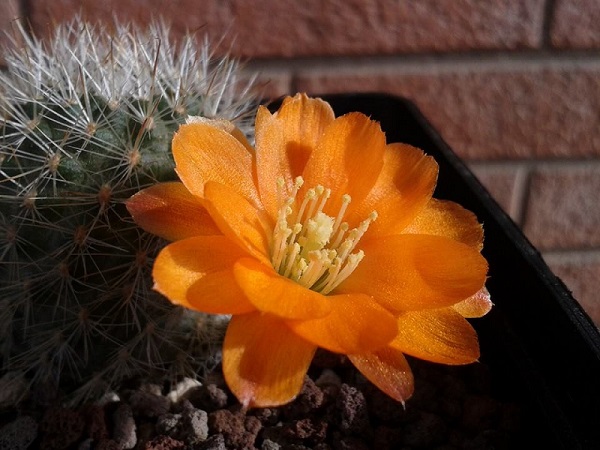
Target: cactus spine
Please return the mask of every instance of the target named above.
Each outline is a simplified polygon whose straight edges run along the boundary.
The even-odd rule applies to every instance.
[[[234,121],[247,135],[257,94],[252,79],[244,83],[240,64],[228,58],[214,58],[206,41],[198,42],[191,34],[172,45],[167,25],[154,23],[147,29],[117,24],[111,28],[76,20],[58,26],[50,40],[32,39],[21,26],[17,31],[24,45],[6,49],[7,70],[0,73],[0,357],[3,371],[24,372],[33,384],[60,386],[78,398],[96,395],[132,377],[161,379],[194,376],[214,363],[218,353],[222,317],[211,318],[174,307],[151,289],[151,260],[163,242],[134,226],[122,202],[135,192],[156,182],[176,179],[170,149],[172,134],[188,115],[223,118]]]

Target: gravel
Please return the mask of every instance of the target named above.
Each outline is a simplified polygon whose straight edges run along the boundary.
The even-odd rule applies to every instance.
[[[144,385],[118,393],[118,397],[101,405],[88,405],[78,408],[36,406],[35,399],[30,399],[28,404],[0,412],[0,448],[10,450],[45,449],[110,450],[114,449],[157,450],[296,450],[425,449],[447,450],[456,449],[506,449],[518,447],[520,436],[523,430],[523,407],[516,398],[496,388],[497,383],[487,366],[481,363],[460,367],[449,367],[411,360],[416,380],[415,394],[404,407],[376,389],[355,370],[345,357],[321,352],[315,359],[299,395],[293,402],[278,408],[243,409],[228,390],[220,373],[216,370],[201,387],[191,382],[183,391],[180,386],[176,396],[153,385]]]

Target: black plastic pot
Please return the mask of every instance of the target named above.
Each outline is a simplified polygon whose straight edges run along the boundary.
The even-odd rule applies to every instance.
[[[482,360],[492,368],[498,389],[515,398],[523,405],[522,418],[524,430],[521,437],[523,448],[600,448],[600,333],[564,285],[549,269],[538,252],[412,103],[404,99],[380,94],[322,95],[333,107],[337,115],[359,110],[380,122],[389,142],[404,142],[420,148],[437,159],[440,169],[435,197],[455,201],[474,212],[484,225],[485,235],[484,254],[490,265],[488,287],[495,305],[487,317],[472,321],[480,336]]]

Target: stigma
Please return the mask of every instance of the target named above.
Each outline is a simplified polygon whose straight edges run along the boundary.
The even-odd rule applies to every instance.
[[[368,229],[370,224],[378,217],[375,210],[355,228],[349,229],[348,223],[344,221],[344,216],[351,201],[350,195],[344,194],[341,198],[341,206],[335,217],[324,214],[323,209],[331,195],[331,190],[319,185],[306,190],[303,200],[298,202],[297,195],[304,182],[302,177],[296,177],[290,197],[284,198],[282,194],[284,181],[279,178],[278,185],[279,210],[271,241],[271,262],[275,270],[281,275],[307,288],[323,294],[328,294],[351,275],[364,257],[363,250],[355,251],[358,243]]]

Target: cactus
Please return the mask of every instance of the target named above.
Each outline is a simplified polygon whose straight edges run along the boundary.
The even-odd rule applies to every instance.
[[[140,189],[157,182],[176,179],[170,148],[172,135],[188,115],[219,117],[234,121],[247,135],[258,93],[252,78],[244,77],[240,64],[226,57],[215,59],[206,40],[199,42],[191,34],[172,44],[167,25],[155,23],[145,30],[135,26],[116,24],[112,28],[76,19],[58,26],[49,40],[32,39],[22,26],[16,25],[18,37],[5,51],[7,70],[0,73],[0,357],[2,372],[23,373],[33,385],[59,387],[73,398],[83,400],[114,388],[127,379],[177,380],[186,376],[197,377],[217,361],[224,317],[208,317],[176,307],[152,290],[150,271],[155,253],[165,243],[135,227],[122,202]]]

